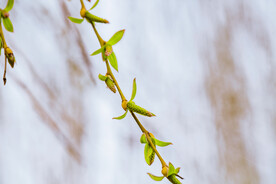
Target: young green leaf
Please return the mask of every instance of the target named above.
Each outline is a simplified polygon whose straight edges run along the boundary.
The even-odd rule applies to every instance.
[[[12,9],[14,2],[14,0],[8,0],[7,4],[4,10],[9,11]]]
[[[82,23],[84,19],[75,18],[73,17],[68,17],[70,21],[71,20],[73,23],[81,24]]]
[[[173,174],[177,174],[174,167],[171,163],[169,163],[169,167],[168,176],[169,176]]]
[[[114,45],[119,42],[122,38],[124,34],[125,30],[124,28],[123,30],[121,30],[117,32],[111,37],[107,43],[111,45]]]
[[[132,95],[130,101],[132,101],[135,97],[137,88],[136,85],[136,78],[134,78],[133,82]]]
[[[140,139],[140,142],[143,144],[147,143],[147,140],[145,134],[143,133]]]
[[[118,72],[118,66],[116,56],[114,52],[112,52],[110,56],[107,57],[112,67]]]
[[[93,56],[103,52],[105,48],[105,46],[102,47],[91,54],[91,56]]]
[[[144,150],[144,154],[145,160],[148,165],[150,165],[150,155],[152,154],[153,150],[149,144],[150,143],[146,143]]]
[[[121,116],[112,118],[113,119],[121,120],[122,119],[125,117],[128,111],[127,109],[126,112],[122,115]]]
[[[100,80],[104,81],[108,78],[107,77],[102,75],[103,74],[99,74],[98,77]]]
[[[146,143],[144,153],[145,159],[147,164],[150,165],[154,162],[155,154],[155,153],[153,149],[149,144],[150,143]],[[151,139],[153,144],[154,144],[155,147],[155,143],[154,139]]]
[[[161,181],[164,177],[165,176],[157,176],[150,174],[152,173],[147,173],[153,180],[157,181]]]
[[[180,170],[180,167],[179,167],[175,169],[176,174],[178,174]]]
[[[3,23],[6,30],[10,32],[13,32],[13,27],[12,23],[9,18],[3,18]]]
[[[159,140],[155,138],[156,145],[162,147],[163,147],[173,144],[170,142],[164,142]]]
[[[89,9],[91,10],[96,7],[99,1],[100,0],[96,0],[96,1],[92,7]]]

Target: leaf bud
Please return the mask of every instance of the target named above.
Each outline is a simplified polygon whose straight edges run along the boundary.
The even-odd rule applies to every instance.
[[[86,10],[85,8],[81,8],[80,13],[81,17],[84,18],[85,18]]]
[[[128,102],[127,100],[123,100],[122,103],[122,108],[125,110],[127,110],[127,106]]]
[[[12,51],[9,47],[6,47],[5,52],[7,58],[9,63],[12,68],[14,67],[15,59],[15,58]]]
[[[9,12],[4,10],[2,10],[2,17],[4,18],[8,18],[9,16]]]
[[[114,83],[108,75],[105,81],[105,82],[107,86],[112,92],[116,93],[116,89]]]
[[[112,46],[108,44],[107,44],[105,48],[105,56],[110,56],[113,51]]]
[[[164,176],[167,177],[169,168],[168,168],[167,164],[166,166],[162,167],[162,171],[161,171]]]

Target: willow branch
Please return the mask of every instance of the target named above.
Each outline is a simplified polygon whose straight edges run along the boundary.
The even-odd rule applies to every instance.
[[[134,113],[135,112],[130,111],[134,119],[141,130],[142,132],[146,134],[146,137],[150,145],[151,146],[158,157],[162,165],[162,167],[166,166],[166,163],[152,142],[150,137],[149,135],[149,131],[146,130],[140,122]],[[107,60],[104,60],[104,61],[106,64],[107,70],[107,74],[109,74],[112,78],[116,87],[117,88],[122,100],[122,101],[126,100],[126,99],[112,71]],[[96,35],[101,46],[102,47],[105,43],[105,42],[101,37],[98,32],[93,22],[92,23],[90,22]]]

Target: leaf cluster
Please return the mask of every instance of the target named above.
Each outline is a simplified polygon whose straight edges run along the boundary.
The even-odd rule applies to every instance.
[[[8,0],[6,7],[2,10],[3,9],[0,9],[1,13],[1,18],[0,22],[3,22],[3,24],[6,30],[10,32],[13,32],[13,25],[9,17],[9,11],[13,8],[14,2],[14,0]]]

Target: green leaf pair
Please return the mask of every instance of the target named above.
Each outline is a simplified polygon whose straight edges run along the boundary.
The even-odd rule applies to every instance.
[[[118,65],[115,53],[113,51],[112,46],[119,42],[122,38],[124,34],[125,30],[121,30],[117,32],[106,42],[106,44],[99,49],[92,53],[91,56],[96,55],[102,53],[104,59],[107,59],[110,63],[113,68],[117,71],[118,71]]]
[[[173,165],[174,164],[169,163],[169,169],[166,176],[156,176],[150,173],[147,173],[152,179],[156,181],[160,181],[165,177],[167,177],[170,182],[174,184],[181,184],[181,183],[176,177],[176,176],[182,179],[184,179],[178,175],[179,171],[180,171],[180,167],[179,167],[175,169]]]
[[[127,102],[126,107],[127,108],[123,108],[127,111],[124,114],[118,117],[113,118],[113,119],[117,119],[119,120],[123,119],[126,115],[128,111],[129,110],[133,112],[135,112],[145,116],[147,116],[151,117],[156,115],[139,106],[134,103],[133,101],[136,95],[137,88],[136,85],[136,78],[134,78],[133,82],[133,86],[131,98],[129,102]]]

